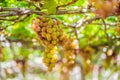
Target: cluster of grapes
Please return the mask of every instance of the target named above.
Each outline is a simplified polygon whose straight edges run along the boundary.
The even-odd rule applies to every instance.
[[[96,7],[95,14],[98,15],[100,17],[104,18],[109,16],[113,14],[113,12],[114,14],[118,6],[118,2],[119,4],[118,0],[89,0],[89,1],[90,4],[94,3],[95,9]]]
[[[61,46],[63,50],[64,54],[65,59],[66,57],[66,62],[64,63],[69,64],[73,64],[74,62],[75,57],[74,52],[74,51],[76,47],[76,45],[74,43],[74,39],[71,38],[69,39],[66,34],[64,34],[62,29],[60,28],[61,22],[61,21],[54,19],[48,18],[43,16],[39,16],[39,17],[33,20],[32,27],[34,30],[38,35],[40,39],[41,44],[45,47],[45,53],[44,51],[43,61],[48,68],[49,71],[51,71],[57,61],[58,57],[58,53],[57,50],[58,46]]]
[[[65,58],[64,62],[65,64],[69,66],[69,65],[74,64],[75,59],[75,55],[74,52],[75,54],[76,45],[74,41],[75,41],[74,38],[67,39],[66,37],[66,42],[65,42],[63,46],[62,44],[64,55],[64,60]]]
[[[59,44],[59,42],[63,41],[62,38],[63,40],[62,36],[63,38],[63,32],[61,28],[60,27],[61,22],[59,20],[43,17],[45,16],[39,16],[39,17],[33,20],[32,27],[36,33],[37,33],[40,39],[40,41],[45,48],[45,51],[43,61],[46,65],[47,66],[49,71],[51,71],[55,64],[58,58],[57,51],[56,49]]]
[[[119,36],[120,36],[120,16],[118,16],[118,22],[116,30],[116,35]]]
[[[83,59],[84,66],[83,64],[84,69],[83,70],[84,74],[86,74],[92,70],[93,66],[92,62],[91,64],[91,59],[92,53],[93,55],[95,51],[94,48],[90,47],[92,46],[87,46],[85,47],[80,49],[79,52],[80,55]]]

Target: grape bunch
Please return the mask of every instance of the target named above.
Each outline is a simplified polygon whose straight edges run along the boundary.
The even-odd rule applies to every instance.
[[[69,66],[72,64],[74,64],[75,59],[75,55],[74,52],[75,54],[76,44],[73,42],[75,41],[74,38],[72,38],[68,39],[70,38],[66,39],[66,41],[62,46],[64,54],[65,62],[63,62]]]
[[[116,12],[116,11],[118,7],[118,2],[119,4],[118,0],[89,0],[89,4],[92,5],[92,3],[95,7],[95,12],[94,13],[98,16],[104,18],[105,18],[111,15]]]
[[[43,59],[43,61],[48,68],[49,71],[51,71],[54,66],[56,62],[58,57],[56,47],[60,44],[58,43],[63,41],[62,38],[63,40],[62,36],[63,38],[63,32],[61,28],[60,27],[61,21],[54,19],[48,18],[43,16],[39,16],[39,17],[33,20],[32,27],[34,30],[38,35],[40,39],[41,44],[45,47],[45,51]]]
[[[36,32],[40,39],[41,44],[45,47],[45,53],[44,51],[43,61],[48,68],[49,71],[51,71],[58,59],[58,53],[57,51],[59,50],[57,50],[59,46],[61,46],[64,53],[64,58],[65,56],[66,61],[65,63],[69,65],[69,64],[73,64],[74,62],[75,56],[74,52],[76,44],[75,46],[74,41],[74,39],[72,38],[69,39],[66,34],[64,34],[62,29],[60,28],[61,24],[61,21],[54,19],[48,18],[43,16],[39,16],[39,17],[33,20],[32,25],[33,30]]]

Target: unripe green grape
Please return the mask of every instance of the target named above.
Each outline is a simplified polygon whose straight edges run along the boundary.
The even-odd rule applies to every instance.
[[[55,33],[57,30],[54,26],[52,29]]]
[[[48,22],[48,25],[52,25],[50,26],[54,25],[54,23],[52,19],[51,18]]]
[[[47,58],[53,58],[51,57],[55,54],[52,54],[48,53],[47,56]]]

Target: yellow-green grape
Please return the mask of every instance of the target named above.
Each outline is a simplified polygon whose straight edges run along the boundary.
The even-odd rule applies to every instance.
[[[53,31],[49,26],[47,29],[47,33],[52,33]]]
[[[51,40],[51,36],[48,32],[46,35],[46,38],[49,42]]]
[[[43,16],[39,16],[38,18],[43,22],[47,21],[47,18]]]
[[[42,37],[46,37],[46,32],[43,32],[41,33]]]
[[[48,22],[48,25],[52,25],[50,26],[54,25],[54,22],[51,18]]]
[[[48,47],[49,48],[54,48],[54,45],[53,44],[49,44]]]
[[[47,56],[49,58],[53,58],[51,57],[55,54],[53,53],[48,53]]]
[[[49,44],[51,43],[46,40],[42,41],[44,42],[45,47],[48,47],[45,45],[51,45]]]
[[[46,23],[45,21],[42,26],[45,27],[48,25],[47,21]]]
[[[47,31],[46,27],[43,27],[42,29],[42,33],[45,33]]]
[[[51,34],[51,35],[54,41],[55,40],[57,39],[56,33],[54,32],[52,33]]]
[[[56,40],[52,40],[52,44],[55,45],[57,44],[57,41]]]

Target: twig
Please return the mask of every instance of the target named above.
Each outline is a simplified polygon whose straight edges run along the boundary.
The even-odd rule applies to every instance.
[[[31,5],[32,5],[36,7],[36,10],[41,10],[40,6],[38,6],[33,2],[27,0],[27,2]]]
[[[79,42],[78,32],[77,34],[77,28],[75,26],[74,30],[76,37],[76,38]]]
[[[8,13],[2,13],[1,12],[0,17],[4,17],[15,16],[29,14],[34,14],[43,15],[47,15],[45,13],[38,10],[35,10],[23,8],[7,8],[3,7],[5,8],[1,7],[0,8],[0,12],[8,11]],[[57,10],[57,12],[55,14],[57,15],[70,14],[78,14],[91,13],[88,11],[89,12],[85,11],[84,11],[81,9],[77,10]],[[54,15],[54,14],[50,14],[53,15]]]
[[[101,18],[95,17],[94,18],[85,20],[86,16],[83,20],[85,21],[81,21],[81,20],[73,24],[66,24],[64,23],[62,24],[68,27],[74,28],[77,27],[77,29],[81,27],[80,26],[86,25],[89,24],[94,24],[92,22],[96,20],[99,20]],[[97,24],[97,23],[96,22],[96,24]],[[102,25],[102,24],[101,23],[101,25]]]
[[[14,23],[23,21],[24,20],[31,15],[28,14],[23,16],[18,20],[15,20]]]
[[[117,26],[117,24],[112,24],[106,23],[107,26]],[[103,25],[103,23],[90,23],[93,25]]]
[[[109,36],[107,33],[107,27],[106,23],[104,19],[101,19],[103,23],[104,27],[104,32],[105,32],[108,43],[110,43]]]
[[[19,16],[15,17],[17,18],[8,19],[5,17],[0,17],[0,20],[10,21],[14,21],[19,19]]]
[[[72,1],[68,3],[63,5],[57,6],[57,9],[61,7],[65,7],[69,5],[73,4],[79,0],[72,0]]]
[[[82,14],[91,13],[91,11],[84,11],[81,9],[77,9],[79,10],[58,10],[56,13],[56,15],[60,15],[69,14]]]

